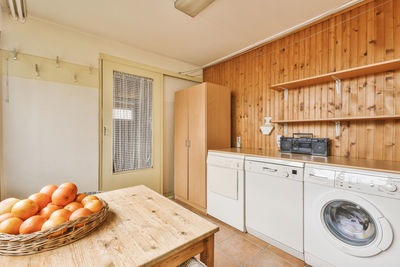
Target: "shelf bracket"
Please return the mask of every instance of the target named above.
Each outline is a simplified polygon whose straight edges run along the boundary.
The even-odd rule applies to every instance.
[[[288,99],[288,90],[286,87],[284,90],[284,97],[285,105],[287,103]]]
[[[335,123],[336,129],[336,137],[339,137],[340,135],[341,129],[340,124],[341,126],[340,121],[336,121]]]
[[[286,121],[284,124],[284,135],[287,136],[288,132],[288,124]]]
[[[341,91],[341,80],[338,78],[334,76],[330,76],[335,80],[336,85],[336,89],[337,95],[340,95]]]

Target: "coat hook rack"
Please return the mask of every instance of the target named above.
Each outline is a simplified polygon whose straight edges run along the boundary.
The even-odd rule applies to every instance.
[[[38,78],[40,76],[38,64],[35,64],[35,73]]]
[[[58,55],[56,58],[56,68],[59,68],[60,66],[60,60]]]
[[[13,60],[17,60],[17,51],[15,48],[13,51]]]
[[[77,81],[78,83],[77,75],[75,72],[73,77],[74,79],[75,84]]]

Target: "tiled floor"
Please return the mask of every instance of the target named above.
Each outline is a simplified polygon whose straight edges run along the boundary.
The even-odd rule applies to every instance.
[[[199,213],[182,203],[177,202],[183,206],[186,207],[219,226],[220,230],[215,234],[215,267],[237,267],[241,266],[262,267],[304,267],[304,262],[289,254],[247,233],[243,233],[228,225],[210,216],[206,216]]]

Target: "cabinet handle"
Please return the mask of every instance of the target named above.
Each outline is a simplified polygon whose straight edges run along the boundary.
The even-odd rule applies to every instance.
[[[191,140],[187,140],[188,142],[188,148],[192,147],[191,146]]]
[[[309,176],[319,179],[325,179],[323,180],[329,179],[329,177],[319,176],[312,173],[310,173]]]
[[[185,140],[185,146],[189,148],[191,144],[190,140]]]
[[[264,170],[267,170],[271,172],[276,172],[279,170],[266,167],[263,167]]]

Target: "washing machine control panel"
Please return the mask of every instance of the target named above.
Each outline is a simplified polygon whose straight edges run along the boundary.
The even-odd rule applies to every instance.
[[[400,198],[400,179],[396,179],[392,177],[388,176],[374,176],[366,174],[358,173],[344,172],[336,171],[335,180],[335,187],[340,188],[347,190],[362,192],[377,195],[396,198]]]

